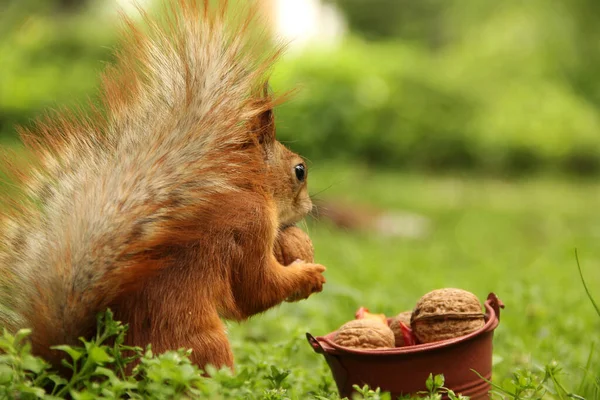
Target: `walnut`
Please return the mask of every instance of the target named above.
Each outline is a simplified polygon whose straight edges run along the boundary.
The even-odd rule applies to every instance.
[[[427,343],[449,339],[466,335],[482,327],[485,323],[481,305],[478,298],[473,294],[465,290],[449,288],[432,291],[421,297],[412,313],[411,320],[412,331],[420,343]]]
[[[281,264],[286,266],[291,264],[295,261],[299,259],[308,263],[314,262],[314,252],[312,242],[306,233],[296,226],[291,226],[279,232],[274,245],[274,254],[276,258]]]
[[[406,345],[413,344],[411,343],[405,343],[405,335],[402,330],[400,323],[401,321],[407,328],[411,328],[411,319],[412,311],[405,311],[392,318],[389,324],[390,328],[393,332],[395,337],[395,347],[402,347]]]
[[[340,327],[334,338],[334,342],[340,346],[363,349],[373,349],[390,348],[394,347],[394,334],[387,325],[376,319],[358,319],[350,321]]]

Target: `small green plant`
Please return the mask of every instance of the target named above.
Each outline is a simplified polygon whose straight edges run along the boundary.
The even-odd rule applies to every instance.
[[[391,400],[391,395],[387,392],[381,392],[380,388],[376,388],[375,390],[371,389],[367,384],[362,387],[357,385],[353,385],[353,389],[357,392],[353,394],[352,400],[363,400],[361,399],[370,400]]]
[[[454,391],[444,387],[445,379],[443,374],[439,374],[434,376],[431,373],[426,381],[426,385],[427,391],[420,393],[426,395],[423,399],[432,400],[441,400],[443,394],[446,394],[450,400],[469,400],[469,396],[464,396],[460,394],[456,394]]]
[[[20,398],[26,399],[47,398],[44,390],[42,386],[48,382],[53,382],[55,386],[65,385],[66,381],[55,374],[49,372],[49,364],[41,359],[31,355],[31,346],[26,341],[27,336],[32,332],[29,330],[24,329],[17,332],[14,336],[7,333],[5,329],[0,340],[0,370],[0,398],[16,398],[18,393]]]
[[[577,265],[580,278],[585,291],[588,298],[592,304],[595,310],[599,317],[600,317],[600,308],[597,304],[592,296],[586,283],[583,274],[579,260],[579,258],[577,250],[575,248],[575,257]]]
[[[458,394],[444,386],[445,379],[443,374],[438,374],[434,376],[430,373],[426,381],[426,385],[427,391],[419,392],[418,391],[417,396],[408,395],[399,397],[398,400],[404,399],[405,400],[415,399],[430,400],[441,400],[443,395],[445,395],[451,400],[469,400],[469,397]],[[389,392],[381,392],[380,388],[373,390],[367,384],[362,387],[356,385],[352,385],[356,392],[353,397],[353,400],[391,400],[392,398]]]
[[[503,399],[526,400],[534,400],[547,398],[564,400],[571,399],[585,400],[587,398],[571,392],[565,388],[562,369],[556,361],[552,361],[542,368],[536,370],[520,369],[516,370],[510,380],[500,385],[490,382],[493,388],[491,392],[492,398]]]
[[[61,364],[72,373],[69,380],[52,371],[48,362],[31,354],[31,347],[27,340],[30,330],[21,330],[13,336],[4,330],[0,343],[0,348],[4,354],[0,355],[0,398],[39,399],[50,399],[71,398],[80,400],[107,398],[153,399],[199,397],[205,388],[200,370],[191,363],[185,350],[171,351],[157,356],[153,356],[150,345],[144,353],[141,348],[123,345],[127,327],[113,319],[113,313],[109,310],[98,316],[98,329],[96,335],[89,341],[81,338],[82,346],[71,346],[63,345],[52,348],[66,353],[66,357]],[[126,375],[126,369],[135,361],[140,361],[130,375]]]

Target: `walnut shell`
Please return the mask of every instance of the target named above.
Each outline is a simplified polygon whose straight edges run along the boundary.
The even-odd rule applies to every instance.
[[[394,347],[394,334],[388,326],[380,321],[375,319],[356,319],[348,322],[340,327],[334,338],[334,342],[340,346],[363,349],[373,349],[390,348]]]
[[[314,251],[312,242],[306,233],[296,226],[291,226],[279,232],[274,245],[274,254],[276,258],[281,264],[286,266],[291,264],[295,261],[299,259],[308,263],[314,262]]]
[[[411,327],[411,319],[412,311],[405,311],[400,313],[391,319],[389,326],[394,334],[395,338],[395,347],[401,347],[405,346],[404,337],[401,330],[400,326],[399,321],[408,327]]]
[[[466,335],[482,327],[485,323],[482,307],[478,299],[474,294],[464,290],[451,288],[430,291],[419,300],[411,316],[411,327],[414,334],[420,343],[429,343],[449,339]]]

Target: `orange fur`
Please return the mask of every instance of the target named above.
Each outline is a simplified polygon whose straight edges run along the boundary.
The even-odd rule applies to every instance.
[[[243,320],[287,300],[303,299],[323,288],[322,265],[301,263],[284,268],[273,256],[273,246],[280,228],[300,221],[312,207],[305,180],[299,181],[293,169],[303,160],[276,141],[272,110],[277,101],[266,90],[269,70],[281,49],[260,55],[247,33],[252,15],[236,25],[228,24],[224,3],[216,11],[209,8],[208,1],[178,0],[165,9],[164,22],[143,12],[145,31],[128,19],[116,65],[108,67],[102,78],[100,106],[88,112],[61,112],[40,120],[31,132],[21,131],[23,140],[37,162],[19,178],[24,194],[22,205],[5,212],[0,232],[0,323],[12,330],[24,327],[33,328],[33,351],[56,363],[56,355],[48,349],[50,345],[76,343],[78,337],[95,331],[96,314],[111,306],[118,319],[130,324],[128,343],[143,346],[151,342],[156,352],[183,347],[192,348],[195,363],[234,366],[221,318]]]

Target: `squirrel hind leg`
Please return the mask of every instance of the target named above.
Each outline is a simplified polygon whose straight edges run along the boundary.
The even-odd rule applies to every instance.
[[[225,325],[219,320],[219,324],[213,327],[197,332],[188,338],[188,342],[185,346],[192,349],[192,353],[190,357],[191,361],[200,368],[203,369],[208,365],[218,368],[227,367],[234,373],[234,358],[230,346]]]
[[[157,354],[170,350],[174,350],[183,348],[192,350],[190,357],[191,362],[204,371],[204,375],[206,375],[205,366],[210,365],[219,369],[223,367],[228,367],[233,373],[234,369],[234,360],[227,334],[226,328],[216,313],[214,317],[210,318],[210,322],[208,322],[205,316],[202,323],[196,325],[195,329],[184,335],[180,335],[174,339],[171,335],[167,341],[163,341],[164,337],[154,341],[151,340],[153,352]]]
[[[139,314],[139,308],[133,319],[127,318],[126,313],[121,315],[130,325],[130,330],[126,338],[126,345],[144,347],[151,343],[153,354],[159,354],[169,351],[175,351],[179,349],[191,349],[190,361],[202,370],[209,364],[217,368],[227,367],[234,371],[234,361],[225,326],[217,313],[206,310],[200,315],[188,315],[184,317],[173,314],[169,315],[156,315],[146,318]],[[162,320],[157,327],[149,322],[149,318]],[[130,372],[135,365],[131,365]]]

